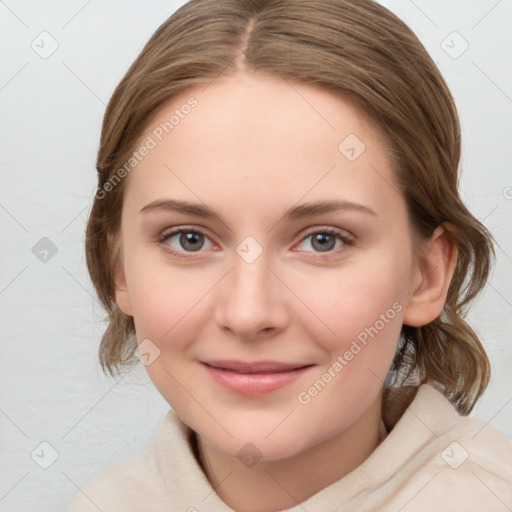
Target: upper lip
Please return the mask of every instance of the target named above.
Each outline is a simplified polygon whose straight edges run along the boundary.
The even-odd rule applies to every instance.
[[[263,361],[247,362],[236,360],[207,360],[201,362],[208,366],[220,369],[232,371],[239,373],[251,374],[252,373],[275,373],[288,371],[310,366],[308,363],[287,363],[267,360]]]

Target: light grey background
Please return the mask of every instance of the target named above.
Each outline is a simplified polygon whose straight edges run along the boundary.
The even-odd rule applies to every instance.
[[[3,351],[0,361],[0,461],[0,511],[64,511],[82,486],[105,468],[134,457],[147,448],[169,406],[153,388],[141,364],[119,382],[103,377],[97,362],[97,348],[105,324],[86,272],[83,250],[84,227],[95,188],[95,161],[104,107],[119,80],[155,29],[184,1],[149,1],[77,0],[65,2],[0,0],[0,32],[1,44],[0,89],[1,150],[0,205],[1,241],[0,264],[0,337]],[[463,130],[462,193],[471,210],[493,232],[500,245],[493,277],[469,317],[492,359],[493,381],[472,414],[485,420],[512,437],[512,304],[511,283],[512,133],[511,1],[388,0],[382,2],[406,21],[422,40],[445,76],[458,104]],[[58,251],[53,255],[48,242],[38,242],[46,236]],[[59,456],[48,469],[41,468]]]

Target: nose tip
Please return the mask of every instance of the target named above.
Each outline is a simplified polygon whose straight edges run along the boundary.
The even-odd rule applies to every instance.
[[[215,308],[215,319],[220,328],[230,332],[243,339],[252,340],[260,337],[267,338],[274,333],[280,331],[286,326],[288,319],[283,294],[275,277],[267,265],[266,258],[262,257],[262,251],[255,257],[259,250],[252,240],[246,239],[245,243],[240,245],[245,251],[235,259],[234,266],[225,278],[222,283]]]

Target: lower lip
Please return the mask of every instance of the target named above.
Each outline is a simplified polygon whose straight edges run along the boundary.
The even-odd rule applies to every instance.
[[[271,373],[264,373],[244,374],[233,371],[216,368],[203,364],[204,367],[215,382],[229,390],[238,393],[251,396],[259,396],[270,393],[282,388],[298,379],[309,370],[311,366],[301,368],[287,371]]]

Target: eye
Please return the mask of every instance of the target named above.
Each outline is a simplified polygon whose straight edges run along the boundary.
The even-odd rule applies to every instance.
[[[299,250],[310,252],[310,247],[315,252],[323,253],[328,252],[334,252],[338,249],[340,249],[347,245],[353,245],[353,239],[344,231],[332,228],[323,228],[310,233],[302,239],[299,245]]]
[[[198,230],[194,229],[181,228],[163,233],[157,240],[165,252],[169,253],[178,258],[194,258],[193,253],[199,253],[198,258],[203,249],[214,249],[214,244],[205,234]],[[354,240],[346,231],[333,228],[322,228],[311,232],[304,237],[298,245],[298,250],[306,252],[325,253],[333,253],[346,246],[353,245]]]
[[[188,257],[183,255],[189,253],[199,252],[203,249],[211,249],[213,244],[208,237],[199,231],[191,229],[182,229],[171,231],[163,234],[158,238],[158,242],[162,244],[163,250],[179,257]]]

